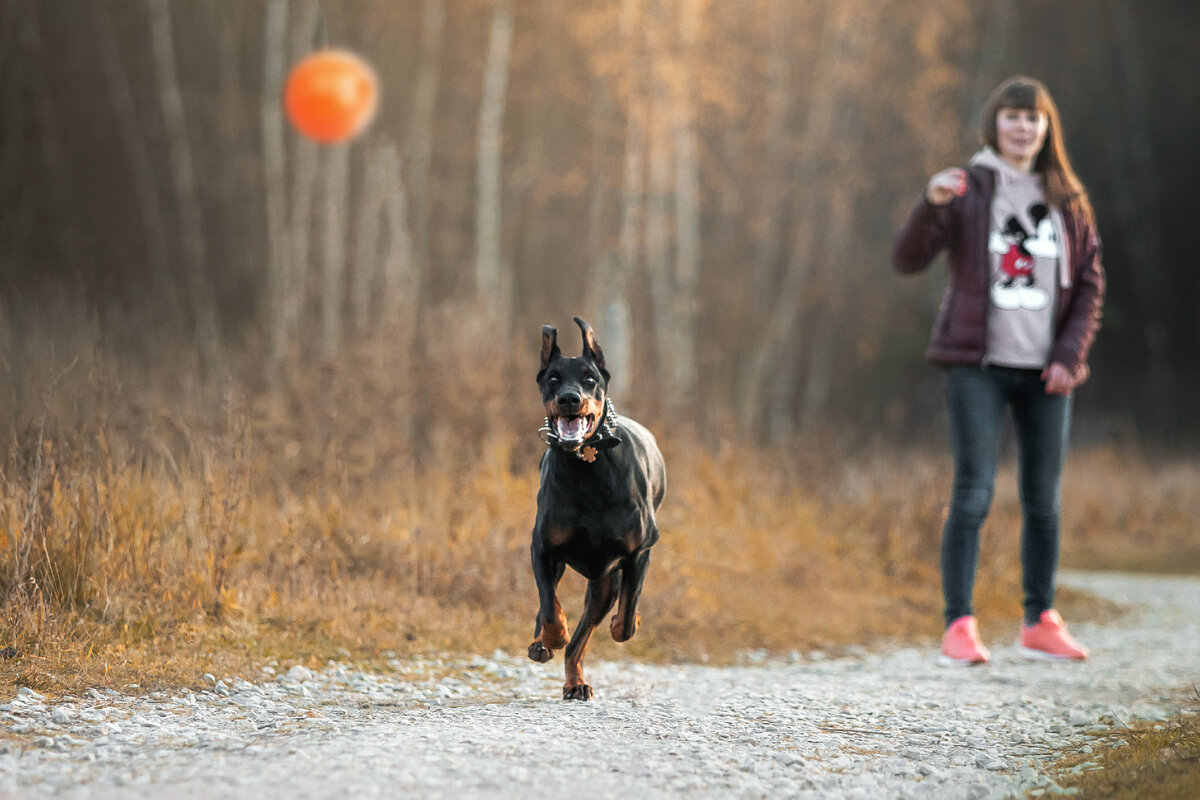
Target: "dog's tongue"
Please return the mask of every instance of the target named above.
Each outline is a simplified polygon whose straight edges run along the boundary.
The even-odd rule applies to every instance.
[[[560,439],[571,441],[578,441],[584,438],[586,431],[586,420],[582,417],[574,417],[570,418],[560,417],[557,421],[558,435]]]

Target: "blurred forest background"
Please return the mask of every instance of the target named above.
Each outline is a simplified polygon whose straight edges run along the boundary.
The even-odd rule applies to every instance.
[[[197,609],[213,618],[238,607],[259,618],[322,618],[397,596],[387,626],[420,599],[532,619],[526,552],[541,415],[533,381],[541,324],[589,319],[609,357],[617,408],[650,423],[674,459],[674,523],[685,530],[708,508],[717,515],[675,556],[675,588],[649,599],[717,631],[700,591],[731,595],[714,571],[741,569],[748,585],[810,587],[826,562],[844,564],[848,587],[884,580],[932,581],[947,465],[915,463],[899,448],[944,441],[940,373],[921,359],[945,271],[903,280],[889,266],[889,244],[933,171],[964,162],[977,147],[977,109],[999,80],[1020,72],[1044,79],[1060,104],[1069,151],[1096,207],[1110,289],[1103,326],[1077,406],[1076,440],[1110,449],[1087,464],[1092,485],[1107,487],[1073,524],[1185,540],[1192,530],[1187,471],[1166,478],[1125,462],[1142,450],[1190,455],[1200,432],[1200,272],[1191,239],[1199,215],[1200,3],[1012,0],[268,0],[0,0],[0,424],[6,429],[3,586],[9,639],[33,642],[48,629],[43,603],[153,638]],[[319,147],[294,134],[281,113],[281,89],[290,64],[326,45],[354,49],[379,71],[381,98],[374,126],[347,146]],[[721,553],[728,535],[760,543],[744,565]],[[827,453],[882,452],[874,466],[838,466]],[[936,584],[928,583],[913,613],[936,619]],[[798,524],[785,553],[770,540]],[[1143,502],[1157,479],[1165,495]]]
[[[56,363],[27,354],[89,318],[96,344],[112,357],[156,365],[175,387],[190,367],[264,379],[297,365],[339,360],[371,337],[411,353],[413,371],[446,355],[433,340],[458,339],[475,302],[492,315],[485,333],[516,353],[527,373],[543,321],[561,325],[578,313],[596,326],[632,412],[690,424],[728,421],[755,438],[826,429],[895,435],[940,434],[940,376],[920,359],[943,273],[903,282],[889,271],[889,243],[932,171],[965,161],[977,145],[977,108],[997,81],[1018,71],[1045,79],[1061,106],[1070,150],[1097,208],[1111,290],[1090,384],[1079,395],[1081,433],[1133,432],[1167,444],[1200,429],[1193,399],[1200,393],[1200,276],[1190,237],[1200,211],[1198,137],[1200,5],[1190,2],[961,2],[621,0],[557,3],[540,0],[303,0],[44,3],[4,0],[0,45],[0,338],[17,404]],[[381,80],[381,112],[369,134],[347,147],[320,149],[296,137],[280,114],[280,91],[287,66],[324,44],[353,48],[377,67]],[[428,390],[411,399],[433,416],[448,399]],[[522,373],[511,400],[527,406],[529,375]],[[72,345],[61,343],[54,358],[68,363]]]

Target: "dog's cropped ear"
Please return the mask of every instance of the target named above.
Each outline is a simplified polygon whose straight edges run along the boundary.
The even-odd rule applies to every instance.
[[[604,354],[596,339],[594,332],[588,323],[578,317],[573,317],[575,323],[581,328],[583,343],[583,356],[593,361],[607,382],[610,377],[606,367]]]
[[[537,374],[536,380],[540,383],[543,374],[551,362],[560,355],[560,350],[557,344],[557,330],[549,324],[544,324],[542,331],[542,343],[540,355],[540,368]]]

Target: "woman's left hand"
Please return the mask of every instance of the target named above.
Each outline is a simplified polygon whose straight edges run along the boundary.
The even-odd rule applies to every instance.
[[[1074,376],[1064,365],[1058,362],[1053,362],[1041,372],[1041,377],[1045,384],[1045,391],[1049,394],[1065,395],[1070,393],[1074,387]]]

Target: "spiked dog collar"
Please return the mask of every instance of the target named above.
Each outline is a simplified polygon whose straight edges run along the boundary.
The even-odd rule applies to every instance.
[[[618,427],[617,416],[611,400],[606,395],[604,414],[594,434],[582,442],[578,447],[571,449],[563,445],[563,440],[555,433],[549,417],[545,418],[544,426],[537,431],[543,442],[552,447],[556,447],[573,454],[579,459],[588,463],[594,462],[599,451],[611,449],[619,445],[622,441],[617,433]]]

